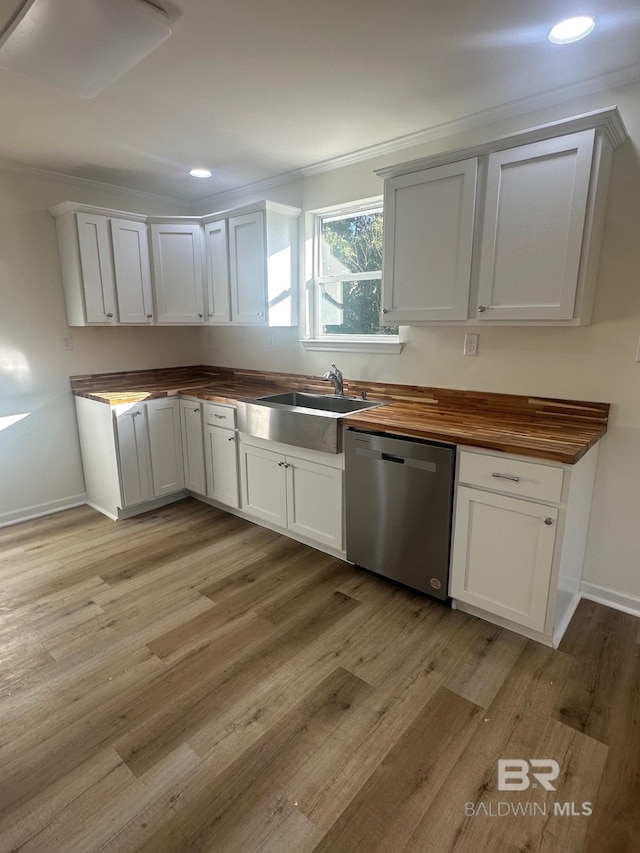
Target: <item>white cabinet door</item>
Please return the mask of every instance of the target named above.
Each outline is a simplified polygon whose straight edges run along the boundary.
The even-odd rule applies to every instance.
[[[461,486],[457,493],[450,593],[452,597],[536,631],[544,631],[558,513],[557,508]]]
[[[204,226],[207,279],[206,294],[207,298],[206,315],[207,322],[211,324],[229,323],[231,319],[230,294],[229,287],[229,261],[227,235],[227,220],[221,220],[208,223]]]
[[[201,232],[200,226],[196,224],[151,224],[151,237],[157,316],[158,324],[199,324],[204,322],[204,295]]]
[[[122,499],[122,506],[127,507],[150,500],[152,496],[152,486],[149,443],[145,404],[123,407],[117,407],[114,413],[114,418]]]
[[[115,324],[117,320],[116,313],[115,285],[112,259],[108,217],[78,212],[76,218],[86,322],[93,324]]]
[[[146,402],[148,422],[153,489],[154,496],[158,497],[181,490],[184,486],[184,477],[179,400],[163,398]]]
[[[239,507],[239,495],[237,442],[235,433],[231,430],[205,425],[205,454],[207,478],[207,493],[208,497],[235,508]]]
[[[149,247],[147,229],[145,223],[111,218],[110,224],[113,252],[116,291],[118,306],[118,319],[121,324],[150,324],[153,319]]]
[[[233,322],[238,324],[263,325],[267,323],[266,282],[265,225],[264,211],[256,212],[229,218],[229,259]]]
[[[183,457],[185,485],[186,488],[199,494],[206,494],[206,483],[202,410],[201,404],[186,400],[180,400]]]
[[[480,256],[478,320],[567,320],[573,318],[581,255],[595,132],[589,130],[489,154],[485,209]]]
[[[477,173],[476,158],[389,179],[385,183],[384,210],[383,311],[385,322],[454,320],[466,320],[468,313]]]
[[[241,469],[242,507],[248,513],[282,527],[287,527],[287,503],[285,469],[285,457],[281,454],[246,445],[241,445]]]
[[[338,549],[342,547],[342,470],[305,460],[286,456],[288,529]]]

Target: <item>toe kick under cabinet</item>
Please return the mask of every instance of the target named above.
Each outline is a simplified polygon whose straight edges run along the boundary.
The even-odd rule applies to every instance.
[[[464,448],[459,452],[451,569],[450,593],[457,608],[547,644],[557,646],[579,601],[580,586],[598,449],[596,445],[574,466]]]

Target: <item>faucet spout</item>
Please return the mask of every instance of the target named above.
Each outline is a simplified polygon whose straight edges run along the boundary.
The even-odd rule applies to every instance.
[[[329,380],[334,384],[335,396],[342,397],[343,395],[343,373],[338,369],[336,363],[331,363],[331,369],[324,374],[322,378],[326,381]]]

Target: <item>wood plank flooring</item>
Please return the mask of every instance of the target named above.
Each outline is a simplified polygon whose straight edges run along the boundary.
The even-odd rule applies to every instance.
[[[189,500],[117,524],[84,507],[0,530],[0,852],[104,851],[339,852],[421,853],[519,851],[618,853],[640,851],[640,635],[637,618],[582,601],[559,651],[551,650],[201,503]],[[538,785],[522,791],[499,791],[497,763],[499,759],[556,759],[561,769],[551,792]]]

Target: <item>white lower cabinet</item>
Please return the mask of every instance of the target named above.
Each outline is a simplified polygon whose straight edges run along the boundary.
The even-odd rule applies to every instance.
[[[114,422],[117,447],[123,508],[150,500],[152,496],[152,481],[150,447],[145,404],[123,407],[116,407]]]
[[[179,403],[177,399],[160,399],[132,406],[115,406],[115,434],[117,443],[122,499],[122,507],[126,508],[180,491],[184,486]]]
[[[182,454],[182,445],[179,400],[163,398],[146,402],[154,498],[171,494],[184,488],[184,470]]]
[[[207,496],[230,507],[239,508],[238,451],[238,439],[235,430],[235,408],[213,403],[204,403],[204,431]]]
[[[184,485],[188,489],[199,494],[205,495],[207,491],[206,482],[203,425],[202,404],[196,401],[188,400],[180,400],[181,425],[182,429],[182,446],[184,470]]]
[[[338,550],[342,549],[342,508],[343,504],[342,469],[334,464],[324,464],[307,455],[300,448],[290,448],[289,452],[284,453],[243,442],[241,446],[241,477],[242,505],[245,512],[267,522],[289,530],[306,538]]]
[[[462,450],[459,455],[451,567],[450,594],[458,608],[552,645],[558,644],[578,601],[597,454],[595,447],[574,466],[527,460],[519,457]]]
[[[450,593],[457,599],[473,604],[538,631],[544,630],[557,522],[558,509],[520,499],[489,493],[461,486],[458,491],[454,552],[454,569]]]
[[[129,516],[161,505],[186,494],[184,488],[179,400],[166,398],[133,404],[108,405],[102,402],[79,397],[75,400],[87,498],[87,502],[96,509],[115,519]]]

